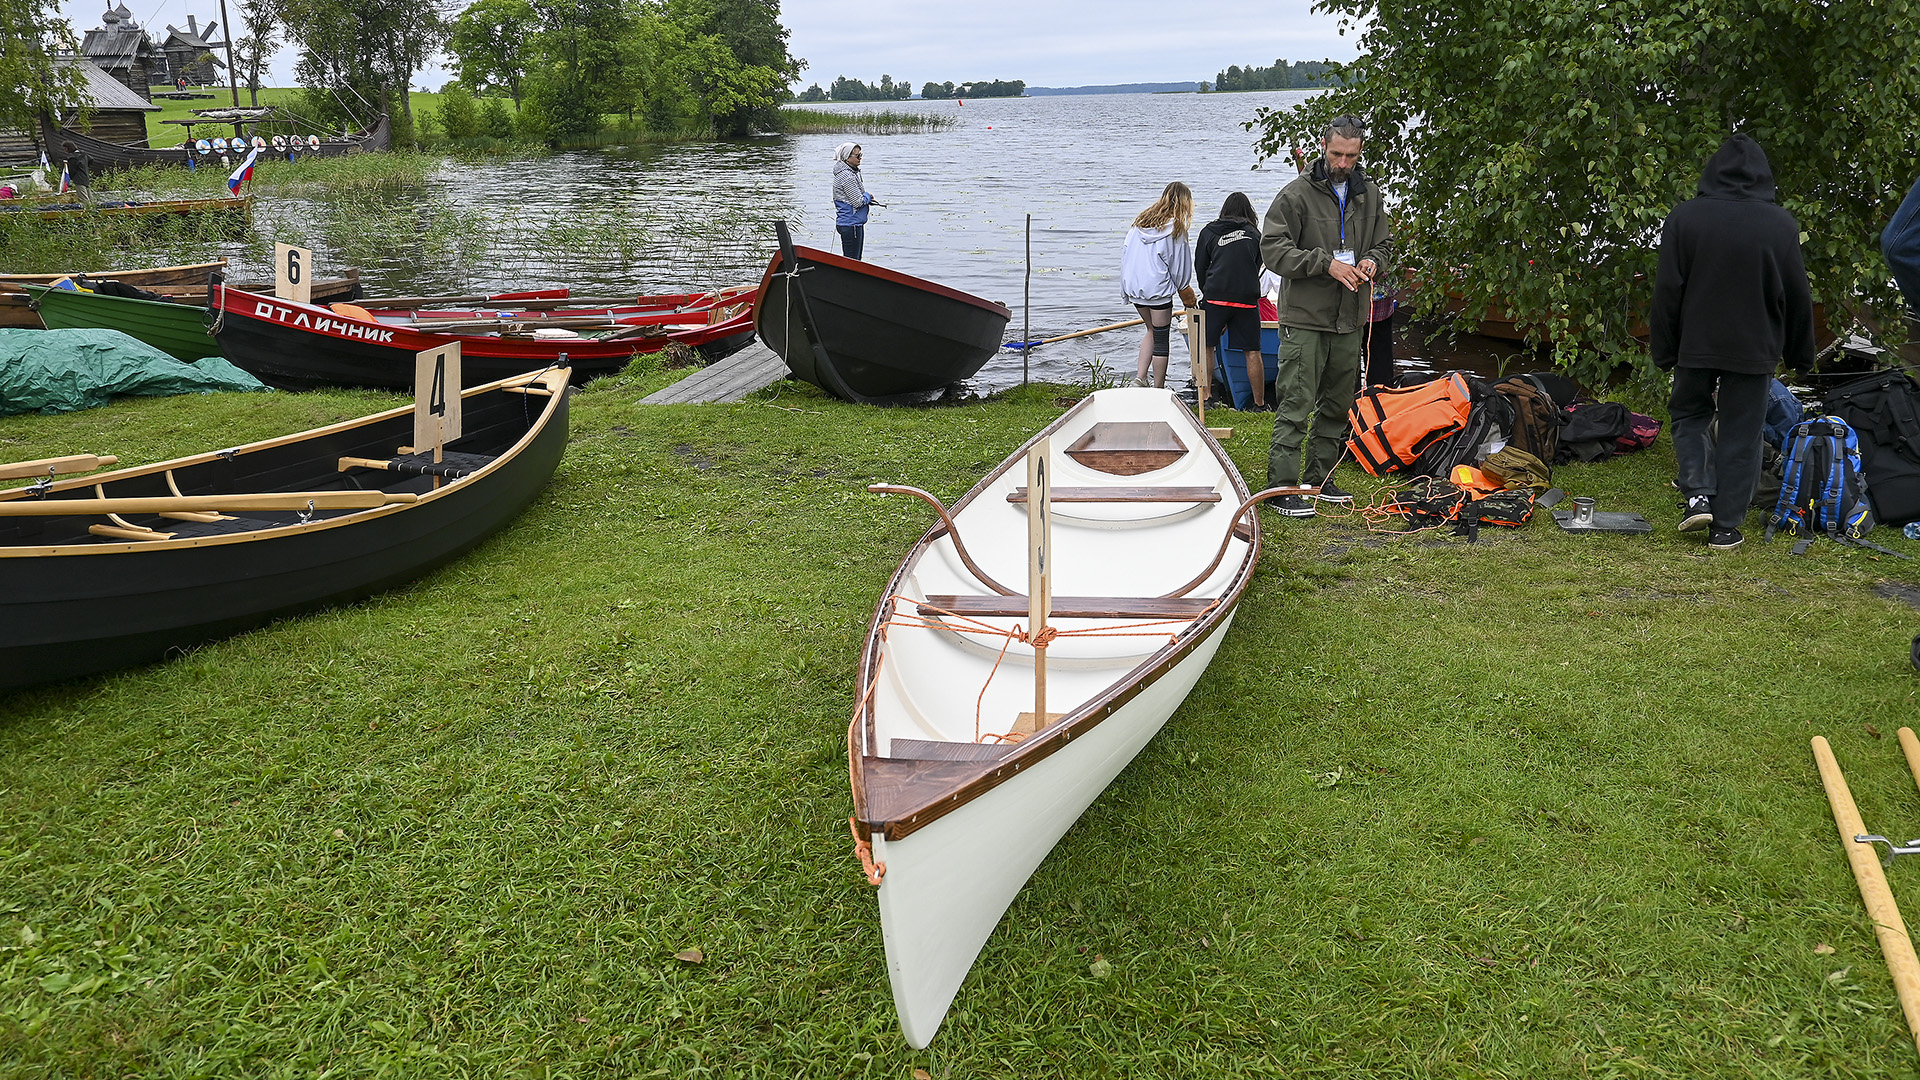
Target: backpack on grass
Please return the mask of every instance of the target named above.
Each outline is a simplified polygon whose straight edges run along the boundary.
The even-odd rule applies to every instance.
[[[1776,531],[1786,530],[1801,538],[1793,552],[1803,554],[1815,539],[1824,535],[1840,543],[1870,548],[1890,554],[1898,554],[1863,539],[1876,525],[1861,467],[1857,435],[1849,425],[1837,416],[1822,416],[1797,423],[1787,438],[1779,495],[1765,534],[1770,540]]]
[[[1870,486],[1870,500],[1879,523],[1896,526],[1920,519],[1920,383],[1902,371],[1882,371],[1855,379],[1825,394],[1824,409],[1849,423],[1858,437],[1863,471]]]
[[[1539,378],[1532,375],[1517,375],[1502,380],[1494,385],[1494,391],[1506,398],[1513,408],[1514,416],[1507,444],[1535,456],[1543,462],[1550,462],[1555,458],[1559,445],[1560,431],[1568,419]]]

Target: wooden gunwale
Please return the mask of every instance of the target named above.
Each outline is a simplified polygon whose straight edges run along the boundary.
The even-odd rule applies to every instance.
[[[211,262],[160,267],[29,275],[11,274],[0,274],[0,285],[35,284],[51,284],[63,278],[85,276],[92,278],[123,280],[130,278],[136,279],[131,283],[138,284],[138,278],[160,275],[175,275],[193,272],[210,273],[225,270],[228,260],[224,258]]]
[[[871,263],[847,258],[824,250],[807,247],[795,244],[795,257],[804,263],[812,261],[964,303],[1010,319],[1012,311],[1003,305],[946,286]],[[776,250],[756,289],[757,294],[764,295],[772,279],[779,272],[785,253]]]
[[[523,436],[491,462],[470,474],[422,494],[414,503],[398,503],[324,519],[219,536],[109,544],[68,544],[12,547],[0,545],[0,558],[107,554],[135,550],[147,551],[253,542],[352,525],[433,503],[504,467],[539,435],[563,402],[569,368],[557,367],[532,372],[462,390],[463,398],[542,382],[551,393],[541,412]],[[98,486],[121,479],[165,473],[170,488],[177,491],[170,473],[176,468],[205,463],[226,456],[256,452],[413,414],[416,406],[409,404],[389,410],[232,448],[56,482],[43,489],[22,487],[0,490],[0,501],[25,497],[29,490],[56,492]]]
[[[916,800],[906,806],[875,808],[866,786],[867,769],[904,760],[878,757],[865,752],[878,743],[873,703],[865,688],[873,685],[880,661],[880,629],[891,613],[892,603],[917,556],[947,530],[938,521],[914,544],[890,578],[870,624],[859,673],[862,703],[849,728],[849,771],[857,826],[868,834],[879,833],[889,841],[898,841],[978,798],[1087,733],[1175,667],[1220,628],[1235,609],[1259,560],[1261,541],[1256,510],[1248,515],[1250,549],[1237,574],[1212,610],[1180,630],[1175,641],[1152,654],[1101,695],[1075,709],[1056,724],[1023,741],[1010,753],[990,762],[913,761]],[[956,515],[1014,466],[1022,467],[1031,447],[1064,425],[1093,400],[1085,398],[1040,431],[972,487],[951,509]],[[1197,420],[1193,422],[1204,443],[1232,480],[1239,500],[1243,502],[1252,495],[1220,444]]]

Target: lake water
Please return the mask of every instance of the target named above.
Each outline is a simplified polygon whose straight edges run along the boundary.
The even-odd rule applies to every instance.
[[[834,147],[852,137],[863,144],[866,185],[885,206],[871,212],[866,259],[999,301],[1014,311],[1007,338],[1018,341],[1026,319],[1036,340],[1135,317],[1118,293],[1121,243],[1132,217],[1174,179],[1188,183],[1196,197],[1196,233],[1232,191],[1243,191],[1260,211],[1295,173],[1289,163],[1258,160],[1247,124],[1260,107],[1291,107],[1314,90],[1238,94],[1097,95],[819,106],[843,113],[887,109],[950,114],[958,125],[940,132],[875,136],[807,135],[560,153],[527,159],[448,162],[420,189],[397,194],[261,197],[252,245],[232,251],[239,279],[264,275],[261,255],[277,239],[313,247],[325,266],[362,266],[370,291],[391,295],[482,292],[565,284],[581,293],[682,292],[757,280],[773,249],[772,220],[786,218],[800,243],[838,251],[829,190]],[[1031,356],[1033,378],[1082,383],[1096,364],[1130,376],[1140,333],[1136,328],[1040,347]],[[981,391],[1018,384],[1023,358],[1008,350],[972,381]],[[1031,214],[1031,305],[1025,304],[1027,216]],[[1184,373],[1184,344],[1175,342],[1175,375]]]

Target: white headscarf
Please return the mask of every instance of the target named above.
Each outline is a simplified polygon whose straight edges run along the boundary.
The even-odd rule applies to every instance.
[[[853,142],[845,142],[836,147],[835,158],[838,163],[850,164],[848,160],[853,151],[861,145]]]

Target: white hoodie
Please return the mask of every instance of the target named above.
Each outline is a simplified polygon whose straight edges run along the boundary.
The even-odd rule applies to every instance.
[[[1137,227],[1130,228],[1123,248],[1121,278],[1123,297],[1130,304],[1153,306],[1169,303],[1191,282],[1193,273],[1191,249],[1184,240],[1175,237],[1170,224],[1154,230],[1143,230]]]

